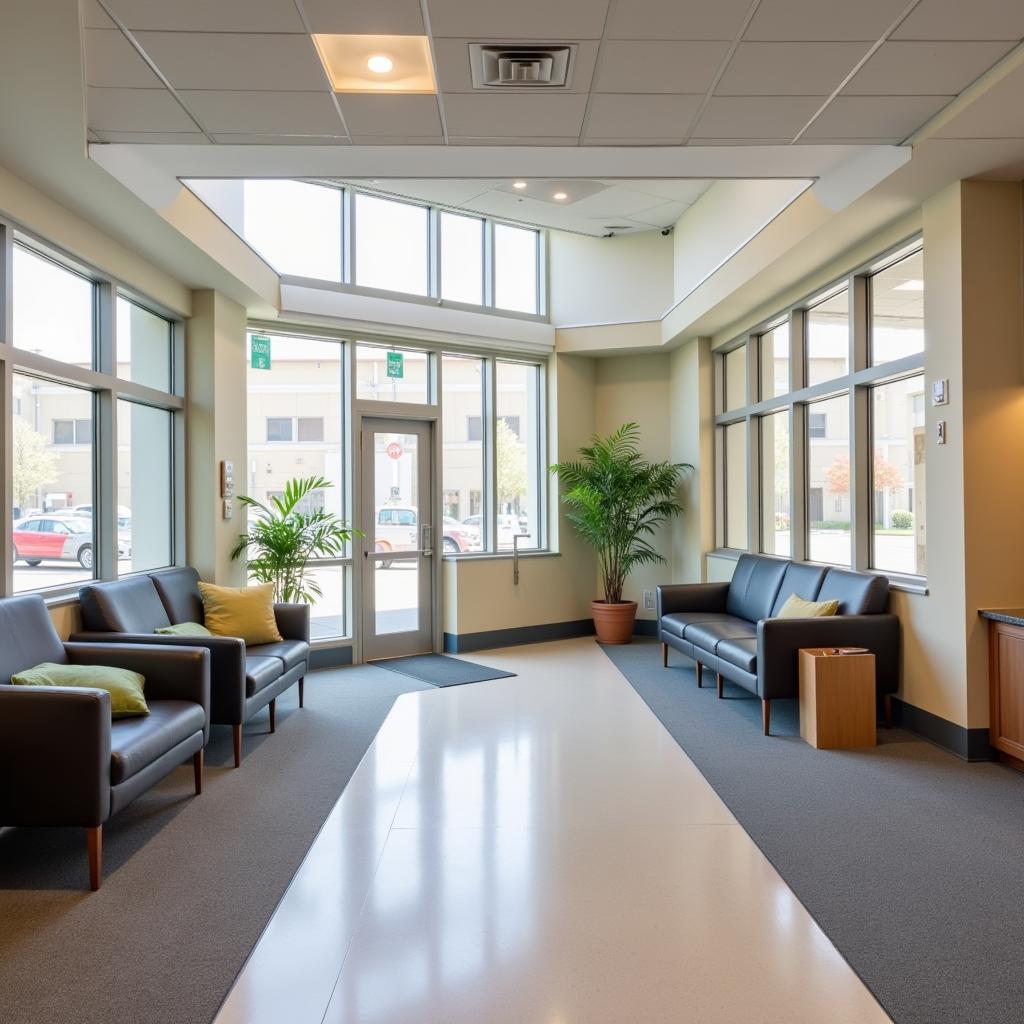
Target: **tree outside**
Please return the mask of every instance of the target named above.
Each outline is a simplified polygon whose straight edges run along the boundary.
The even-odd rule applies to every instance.
[[[515,433],[504,419],[499,416],[496,428],[496,476],[499,508],[508,505],[515,506],[527,492],[527,463],[525,450]]]
[[[19,509],[36,504],[40,489],[56,482],[58,475],[58,459],[55,453],[47,449],[46,438],[20,417],[15,417],[13,431],[13,457],[12,461],[13,483],[13,498]]]
[[[903,486],[903,477],[899,468],[875,452],[873,468],[873,482],[875,490],[893,493]],[[837,495],[849,494],[850,488],[850,460],[848,454],[838,455],[825,472],[825,479],[829,493]]]

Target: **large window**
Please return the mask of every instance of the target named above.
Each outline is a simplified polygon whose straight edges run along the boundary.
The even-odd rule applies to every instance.
[[[484,220],[443,212],[440,216],[441,246],[441,297],[446,300],[477,305],[483,305],[484,239]]]
[[[495,304],[498,308],[527,313],[538,313],[538,299],[539,235],[537,231],[498,224],[494,229],[494,252]]]
[[[535,548],[541,546],[541,464],[540,413],[541,403],[539,367],[533,364],[504,362],[499,360],[496,365],[495,473],[497,494],[497,529],[496,546],[499,550],[512,548],[517,534],[521,535],[517,545],[522,548]]]
[[[0,218],[0,243],[12,256],[13,287],[9,297],[13,336],[0,342],[0,361],[10,366],[10,392],[1,399],[9,417],[3,461],[10,463],[12,491],[1,496],[14,563],[11,581],[0,579],[0,593],[37,591],[72,593],[85,581],[173,564],[181,487],[175,485],[175,417],[183,413],[184,399],[173,393],[175,324],[136,298],[119,293],[118,282],[76,262],[36,239],[23,236]]]
[[[716,356],[719,461],[720,544],[825,564],[882,572],[912,581],[926,574],[926,533],[923,266],[921,244],[917,241],[862,268],[766,322]],[[803,367],[804,378],[793,391],[790,369]],[[747,480],[755,482],[759,493],[747,496]],[[747,437],[758,439],[757,451],[748,451]],[[866,338],[869,344],[851,346],[851,337]],[[749,507],[761,512],[748,523]]]
[[[358,344],[356,350],[356,397],[361,400],[374,400],[411,403],[428,403],[430,394],[430,366],[428,353],[422,351]]]
[[[429,212],[426,207],[384,199],[361,193],[355,195],[355,283],[360,286],[426,296],[429,291]]]
[[[478,357],[444,354],[442,358],[443,476],[446,549],[451,553],[456,549],[478,551],[485,547],[486,517],[481,506],[481,496],[485,488],[484,468],[485,462],[483,435],[484,383],[485,361]]]

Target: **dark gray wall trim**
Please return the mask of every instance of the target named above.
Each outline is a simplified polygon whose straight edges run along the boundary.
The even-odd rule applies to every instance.
[[[316,669],[350,665],[353,663],[352,646],[336,647],[313,649],[310,654],[310,669]]]
[[[658,637],[658,621],[654,619],[637,619],[635,623],[634,632],[634,636],[649,637]]]
[[[449,653],[462,653],[515,645],[546,642],[563,639],[594,635],[593,620],[585,619],[463,634],[444,633],[444,652]]]
[[[997,760],[998,754],[989,744],[989,732],[987,728],[967,728],[957,725],[929,712],[893,697],[893,716],[894,722],[969,761],[982,761]]]

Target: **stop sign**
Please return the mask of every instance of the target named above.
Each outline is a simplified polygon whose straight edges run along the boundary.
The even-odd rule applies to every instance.
[[[397,442],[391,442],[386,447],[386,452],[389,458],[396,460],[400,459],[403,454],[403,448],[401,444]]]

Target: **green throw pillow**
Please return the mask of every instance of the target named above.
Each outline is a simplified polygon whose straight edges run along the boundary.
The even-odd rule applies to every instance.
[[[102,689],[110,693],[112,719],[146,715],[150,712],[143,693],[145,679],[143,675],[126,669],[102,666],[44,663],[12,676],[11,681],[14,685],[76,687]]]
[[[798,618],[832,616],[837,614],[839,607],[839,601],[835,599],[817,602],[804,600],[794,593],[786,601],[778,613],[777,618]]]
[[[155,630],[156,634],[199,637],[209,637],[213,635],[204,625],[192,622],[187,622],[159,628]]]

